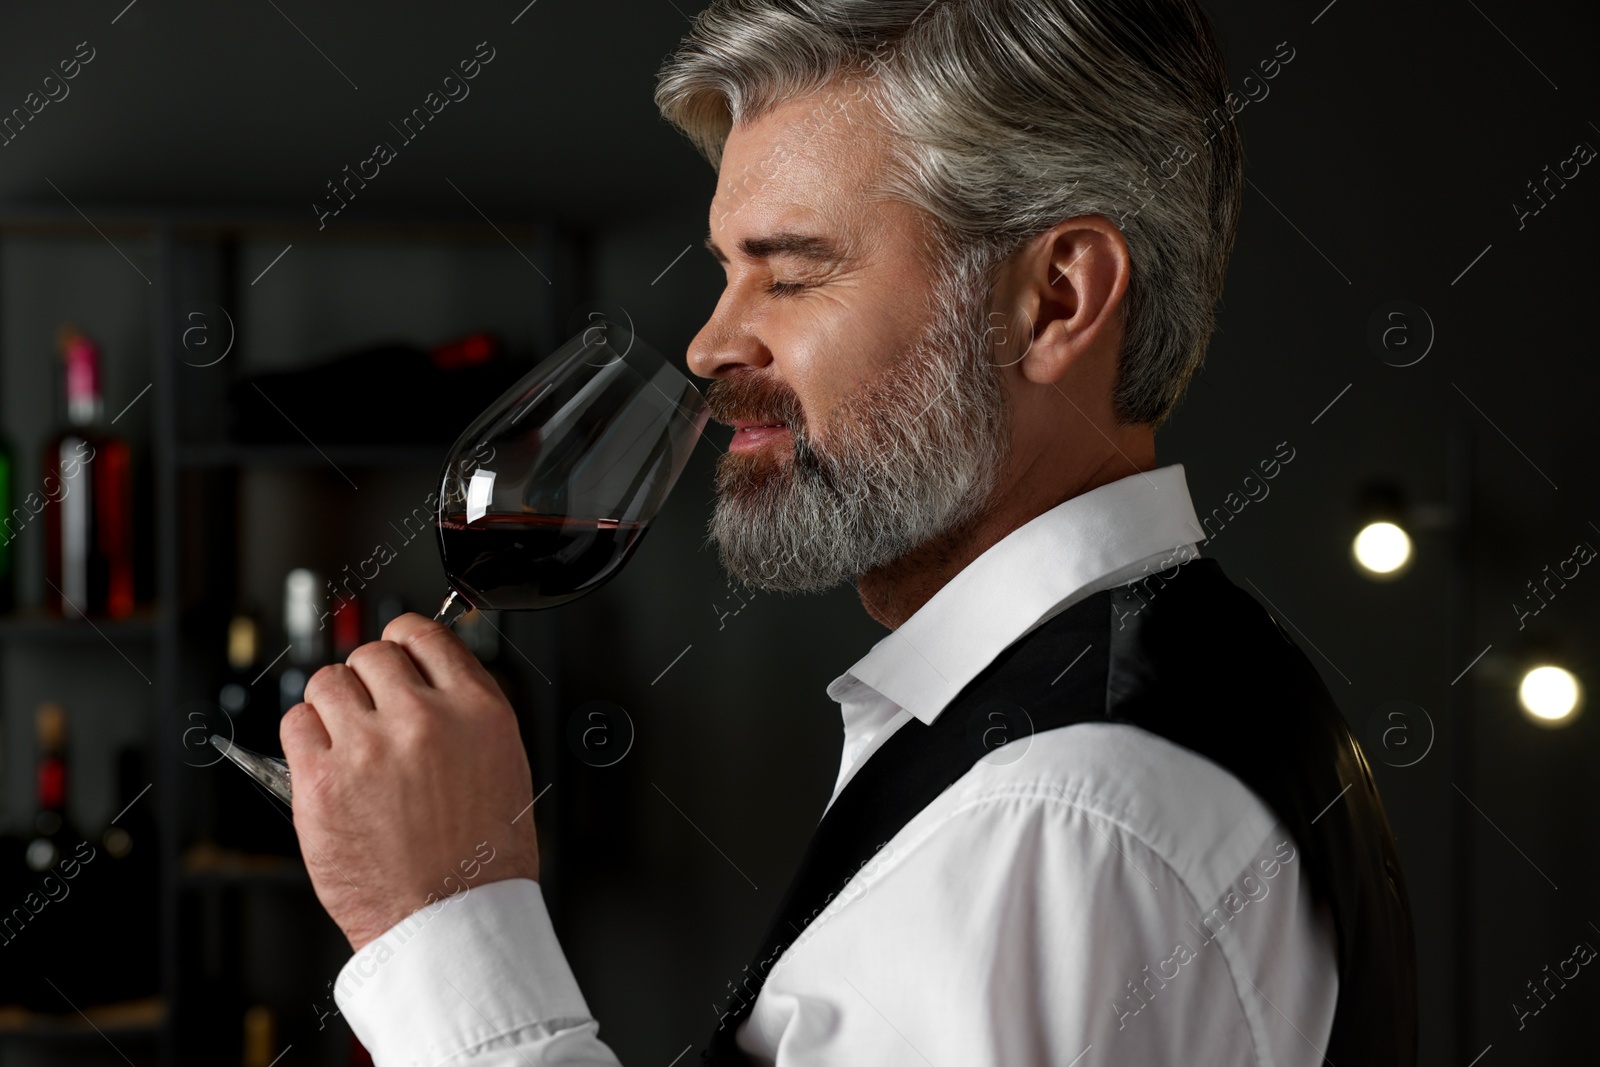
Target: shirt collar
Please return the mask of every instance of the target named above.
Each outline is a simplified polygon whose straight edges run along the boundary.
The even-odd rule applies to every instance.
[[[1192,505],[1181,464],[1173,464],[1113,481],[1065,501],[1014,530],[971,562],[896,630],[884,638],[827,688],[834,700],[859,698],[861,684],[879,693],[926,724],[933,722],[956,695],[1007,647],[1046,618],[1098,588],[1096,583],[1152,556],[1189,546],[1204,538]]]

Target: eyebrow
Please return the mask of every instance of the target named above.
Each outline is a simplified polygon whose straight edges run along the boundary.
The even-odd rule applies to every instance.
[[[787,231],[767,236],[743,238],[739,243],[739,250],[744,256],[754,259],[763,259],[778,255],[787,255],[819,262],[834,262],[843,258],[843,253],[833,241],[820,236]],[[704,242],[705,246],[719,263],[728,263],[728,257],[708,233]]]

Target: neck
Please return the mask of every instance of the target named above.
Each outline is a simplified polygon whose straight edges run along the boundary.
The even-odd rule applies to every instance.
[[[866,612],[875,620],[891,630],[897,629],[939,590],[985,551],[1022,525],[1060,503],[1111,482],[1155,467],[1153,441],[1148,449],[1136,449],[1131,458],[1119,451],[1108,456],[1093,470],[1070,479],[1033,486],[1025,479],[996,493],[976,517],[928,541],[893,562],[859,576],[856,586]]]

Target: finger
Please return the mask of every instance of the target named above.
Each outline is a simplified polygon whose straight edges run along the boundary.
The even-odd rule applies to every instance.
[[[492,684],[492,680],[476,657],[457,636],[446,627],[419,614],[405,613],[392,620],[384,630],[383,639],[395,643],[405,650],[428,685],[438,689],[451,688],[461,683]]]
[[[361,645],[347,657],[346,664],[370,694],[376,706],[388,706],[396,695],[407,690],[415,691],[427,688],[428,684],[405,649],[393,641],[377,641]]]
[[[280,743],[292,772],[320,754],[329,751],[332,743],[331,738],[318,713],[311,705],[302,702],[293,707],[280,718]]]
[[[354,671],[342,664],[331,664],[318,670],[306,684],[304,700],[313,706],[329,735],[336,741],[348,735],[352,729],[364,728],[371,713],[376,709],[371,695]]]

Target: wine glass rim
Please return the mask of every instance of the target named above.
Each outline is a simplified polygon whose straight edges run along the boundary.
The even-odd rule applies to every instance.
[[[649,342],[643,339],[631,325],[626,327],[629,340],[628,348],[613,361],[601,366],[609,366],[620,362],[641,379],[649,380],[639,367],[628,362],[636,346],[644,355],[675,376],[675,381],[690,390],[703,400],[704,394],[684,368],[680,368]],[[582,341],[598,323],[589,326],[574,336],[573,341]],[[611,319],[605,319],[601,322],[624,328]]]

